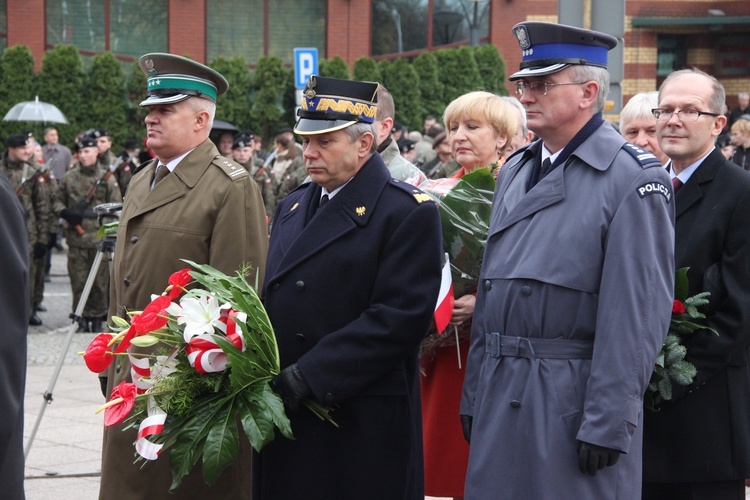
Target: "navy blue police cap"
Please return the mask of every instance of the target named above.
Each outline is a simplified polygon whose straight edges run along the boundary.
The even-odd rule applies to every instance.
[[[523,22],[514,26],[512,30],[523,52],[522,60],[519,71],[510,76],[509,81],[530,77],[544,76],[555,73],[564,69],[571,65],[586,65],[607,68],[608,52],[618,44],[616,37],[603,33],[565,25],[539,22]]]
[[[377,94],[378,82],[366,82],[329,78],[312,75],[309,79],[303,93],[301,106],[297,113],[299,118],[294,128],[294,132],[301,135],[319,134],[339,130],[357,123],[373,124],[377,110]]]
[[[139,104],[142,108],[153,105],[177,103],[192,97],[200,97],[216,102],[217,96],[227,91],[229,86],[227,80],[221,74],[209,67],[192,60],[176,55],[165,53],[150,53],[142,56],[139,60],[139,67],[147,77],[147,98]]]

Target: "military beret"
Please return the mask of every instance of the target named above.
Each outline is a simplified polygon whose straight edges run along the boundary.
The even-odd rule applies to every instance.
[[[101,137],[107,137],[110,135],[108,131],[106,129],[102,128],[97,128],[92,130],[86,135],[89,135],[96,139],[97,139]]]
[[[134,138],[129,138],[131,139],[128,139],[124,142],[123,147],[126,151],[127,150],[138,148],[139,144],[138,140]]]
[[[373,124],[377,110],[377,92],[378,84],[374,82],[364,82],[322,77],[311,75],[303,92],[301,107],[296,114],[299,118],[294,128],[294,132],[301,135],[317,134],[339,130],[359,122]]]
[[[97,143],[96,138],[90,135],[85,135],[79,139],[79,140],[76,144],[76,150],[78,151],[84,148],[91,147],[97,147]]]
[[[232,147],[233,151],[235,149],[252,146],[254,136],[251,134],[241,134],[243,133],[237,135],[234,139]]]
[[[412,141],[407,139],[403,139],[397,142],[401,153],[405,153],[415,149],[415,143]]]
[[[510,76],[511,81],[529,77],[549,75],[565,69],[570,65],[587,65],[607,68],[608,51],[615,47],[618,43],[616,38],[608,34],[565,25],[540,22],[523,22],[515,25],[512,30],[522,50],[522,60],[519,71]]]
[[[25,133],[18,133],[17,134],[13,134],[7,137],[4,142],[5,146],[9,148],[14,147],[24,147],[27,145],[28,137]]]
[[[176,103],[192,97],[200,97],[216,102],[217,96],[227,91],[229,86],[227,81],[221,74],[209,67],[192,60],[176,55],[164,53],[150,53],[142,56],[139,60],[139,67],[147,77],[147,98],[140,103],[140,107],[162,104]]]

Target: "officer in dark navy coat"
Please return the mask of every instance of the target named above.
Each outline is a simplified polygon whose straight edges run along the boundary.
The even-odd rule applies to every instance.
[[[272,226],[263,298],[278,339],[282,371],[272,384],[283,397],[296,440],[278,438],[266,446],[253,461],[254,500],[310,499],[424,499],[417,363],[417,349],[430,324],[440,285],[441,257],[441,232],[437,206],[412,185],[393,180],[379,155],[375,151],[372,124],[376,111],[377,84],[315,77],[308,82],[295,131],[303,137],[305,166],[312,180],[291,193],[278,205]],[[302,405],[305,398],[334,408],[332,415],[338,427],[320,419]]]

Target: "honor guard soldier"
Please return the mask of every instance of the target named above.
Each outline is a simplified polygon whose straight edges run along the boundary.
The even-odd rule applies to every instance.
[[[610,77],[607,68],[608,51],[617,45],[617,39],[604,33],[549,23],[523,22],[512,28],[524,55],[519,70],[510,77],[527,112],[527,126],[542,139],[516,151],[499,172],[476,302],[469,356],[460,412],[465,436],[471,441],[465,496],[472,499],[581,498],[594,499],[639,498],[643,425],[643,397],[670,322],[674,277],[674,208],[669,177],[654,154],[628,144],[602,117]]]
[[[97,235],[99,224],[94,208],[99,204],[122,201],[121,193],[113,175],[108,169],[102,168],[97,159],[98,150],[96,139],[85,135],[76,145],[78,159],[77,166],[66,173],[60,183],[58,199],[54,210],[66,221],[65,236],[68,247],[68,269],[73,295],[72,311],[76,309],[95,260],[100,241]],[[107,261],[102,261],[93,283],[79,323],[78,332],[101,332],[108,310],[109,280],[109,270]]]
[[[48,239],[48,223],[50,207],[46,182],[40,171],[32,166],[30,160],[33,150],[28,147],[28,136],[24,133],[9,135],[4,142],[7,149],[0,162],[0,170],[8,177],[20,201],[25,213],[29,246],[30,277],[35,275],[35,262],[46,255]],[[30,287],[30,296],[29,325],[38,326],[43,323],[33,308],[33,287]]]
[[[294,132],[302,136],[304,163],[312,181],[299,187],[280,202],[273,221],[264,289],[265,305],[277,336],[282,370],[272,383],[283,398],[296,439],[278,439],[266,445],[253,461],[253,500],[302,499],[424,499],[417,351],[431,321],[440,285],[442,236],[438,211],[431,199],[409,184],[393,179],[376,149],[372,124],[376,114],[376,83],[352,81],[312,76],[307,84]],[[339,427],[322,420],[303,406],[304,399],[336,407],[332,415]]]
[[[247,263],[254,267],[248,281],[262,283],[268,242],[265,211],[258,187],[244,167],[221,155],[209,137],[216,110],[217,96],[228,90],[228,83],[220,73],[200,63],[173,54],[151,53],[139,58],[139,66],[147,78],[146,98],[139,105],[149,109],[146,117],[147,145],[156,157],[141,165],[132,178],[123,205],[114,255],[109,316],[127,317],[129,311],[142,310],[151,300],[151,294],[162,291],[170,275],[187,266],[181,259],[209,265],[232,276]],[[250,498],[250,445],[245,439],[241,444],[238,461],[223,471],[217,484],[210,488],[204,481],[202,467],[196,466],[172,495],[169,491],[172,481],[169,451],[144,467],[132,462],[137,430],[120,424],[104,428],[100,498],[198,499],[217,498],[230,500]],[[126,357],[119,357],[101,376],[108,395],[120,382],[132,382],[130,363]],[[149,348],[133,348],[134,356],[151,356],[166,348],[158,344]]]

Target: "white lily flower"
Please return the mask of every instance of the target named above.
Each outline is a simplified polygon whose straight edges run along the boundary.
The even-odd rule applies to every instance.
[[[184,324],[185,328],[183,333],[185,341],[189,342],[192,337],[199,335],[213,333],[215,327],[219,324],[220,320],[221,310],[224,306],[220,307],[217,298],[206,295],[199,297],[185,297],[180,301],[181,309],[180,313],[175,315],[178,324]]]

